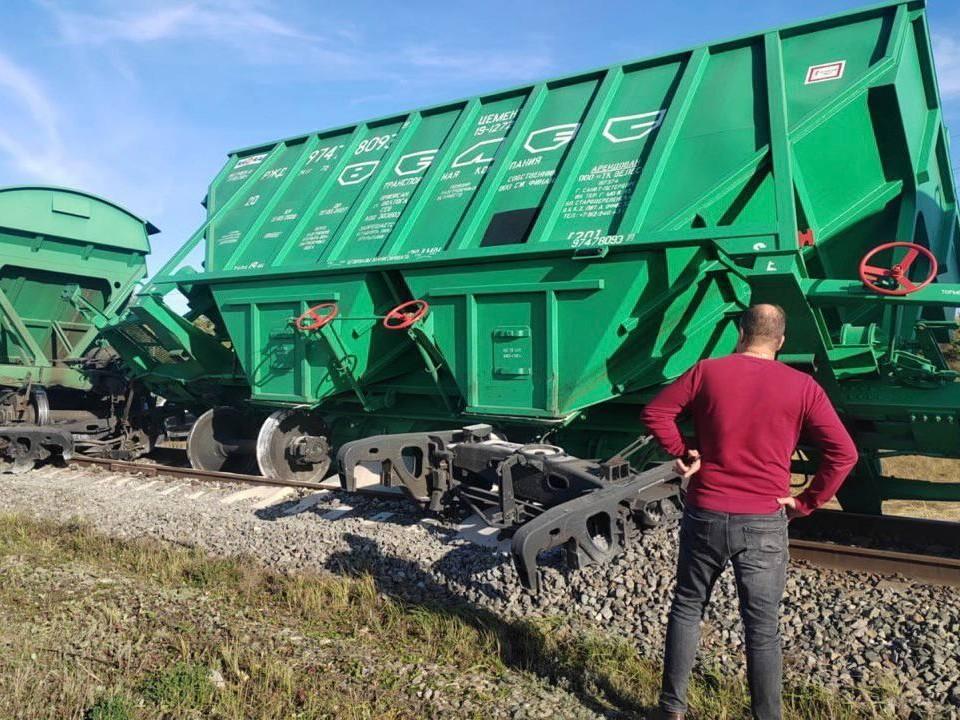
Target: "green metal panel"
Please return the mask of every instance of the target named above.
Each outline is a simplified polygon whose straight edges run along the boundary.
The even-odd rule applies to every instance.
[[[956,196],[922,1],[892,2],[825,19],[236,151],[209,187],[208,220],[155,279],[148,291],[159,295],[179,283],[197,301],[216,308],[221,333],[232,342],[255,402],[267,405],[308,404],[331,416],[370,413],[399,422],[478,419],[554,432],[599,454],[635,432],[638,405],[698,360],[732,351],[738,314],[750,301],[776,301],[788,309],[791,329],[782,359],[809,370],[827,387],[867,452],[915,450],[960,455],[960,388],[936,348],[937,318],[950,317],[959,297]],[[872,248],[896,239],[930,247],[940,262],[937,283],[904,299],[877,295],[856,280],[859,259]],[[406,334],[385,330],[378,321],[396,302],[427,299],[432,312]],[[341,315],[317,333],[294,332],[292,319],[317,302],[338,302]],[[187,257],[205,243],[206,267],[188,269]],[[922,418],[939,417],[946,431],[930,432]]]
[[[203,407],[241,401],[248,396],[247,385],[241,375],[239,365],[231,348],[217,337],[174,312],[166,305],[151,296],[139,296],[120,317],[95,319],[100,334],[118,354],[130,379],[139,382],[160,396],[189,408]]]
[[[85,388],[89,383],[73,365],[92,347],[97,335],[92,318],[112,318],[123,310],[137,283],[146,273],[145,256],[150,252],[148,237],[156,228],[110,202],[85,193],[60,188],[22,187],[0,189],[0,317],[0,380],[10,385],[28,381],[40,384]]]
[[[159,231],[153,225],[108,200],[77,190],[40,186],[0,187],[0,220],[5,231],[47,236],[113,248],[132,250],[141,253],[150,253],[148,236]]]
[[[378,308],[395,304],[396,298],[379,279],[361,273],[337,277],[336,283],[287,279],[267,283],[249,282],[215,289],[214,294],[227,327],[244,329],[231,335],[235,340],[234,346],[258,399],[282,402],[313,403],[329,396],[358,389],[364,384],[415,370],[419,358],[410,355],[406,335],[383,332],[377,316]],[[296,332],[289,321],[310,307],[325,302],[337,302],[341,310],[338,318],[320,332],[309,334]]]

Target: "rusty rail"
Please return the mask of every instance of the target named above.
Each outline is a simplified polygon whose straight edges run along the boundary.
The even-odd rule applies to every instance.
[[[790,553],[792,559],[804,561],[817,566],[836,570],[866,572],[887,575],[900,575],[930,584],[960,586],[960,560],[935,556],[859,547],[826,542],[790,539]]]
[[[895,516],[873,516],[822,509],[808,517],[794,521],[790,527],[790,549],[792,558],[826,568],[885,574],[897,574],[927,583],[960,586],[960,525],[952,522]]]

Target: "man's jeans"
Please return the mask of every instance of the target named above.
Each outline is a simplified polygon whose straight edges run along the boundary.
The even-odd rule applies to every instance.
[[[779,626],[779,606],[783,595],[788,557],[787,520],[783,510],[767,515],[730,514],[705,511],[688,506],[682,520],[680,536],[676,591],[668,622],[663,682],[660,705],[666,711],[684,712],[689,679],[696,657],[700,636],[700,623],[714,585],[729,560],[733,565],[745,634],[748,679],[750,688],[753,717],[758,720],[772,720],[781,718],[782,659]]]

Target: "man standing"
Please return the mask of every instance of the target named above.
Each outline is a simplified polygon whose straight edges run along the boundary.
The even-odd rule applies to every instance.
[[[858,459],[856,449],[822,388],[810,377],[775,360],[785,338],[785,313],[778,305],[754,305],[743,315],[736,354],[700,362],[655,398],[643,411],[642,420],[665,450],[673,456],[679,473],[689,480],[680,536],[676,589],[668,623],[660,708],[667,720],[683,720],[687,690],[700,639],[700,623],[714,584],[729,560],[733,565],[745,634],[748,679],[754,719],[772,720],[781,718],[782,655],[779,628],[779,608],[785,584],[788,556],[787,523],[790,518],[807,514],[832,497]],[[789,494],[791,458],[800,437],[823,451],[817,474],[808,488],[795,498]],[[684,439],[676,421],[680,415],[690,415],[697,439],[691,443]]]

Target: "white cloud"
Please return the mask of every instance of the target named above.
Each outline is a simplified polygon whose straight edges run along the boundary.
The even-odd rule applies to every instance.
[[[351,47],[356,38],[350,31],[336,32],[329,37],[322,37],[304,32],[260,7],[256,0],[192,0],[161,7],[152,2],[102,2],[93,10],[84,12],[64,8],[53,0],[39,0],[53,16],[63,40],[74,45],[103,46],[125,43],[140,45],[153,43],[194,41],[224,45],[238,51],[238,58],[251,62],[286,61],[321,61],[328,64],[349,65],[357,58]]]
[[[960,41],[952,36],[939,33],[932,33],[933,47],[941,96],[945,99],[960,98]]]
[[[404,46],[395,51],[388,48],[373,50],[357,26],[339,23],[321,32],[302,30],[301,23],[281,17],[271,6],[262,4],[261,0],[184,0],[164,6],[147,0],[99,0],[80,12],[53,0],[37,0],[54,17],[61,39],[69,44],[113,48],[123,44],[138,45],[196,42],[225,46],[235,53],[230,59],[259,64],[294,64],[320,75],[332,70],[340,77],[375,77],[392,82],[452,77],[511,81],[533,79],[546,74],[553,65],[553,59],[545,50],[537,49],[540,39],[533,38],[534,49],[498,51],[467,52],[430,45]],[[404,77],[404,66],[409,69],[414,77]]]
[[[195,37],[240,41],[242,32],[248,38],[268,36],[303,37],[296,29],[259,10],[250,2],[198,0],[159,8],[151,4],[131,7],[127,3],[113,15],[107,7],[100,11],[87,13],[61,9],[54,3],[44,3],[58,20],[63,38],[77,44],[106,44],[117,40],[140,43]]]
[[[56,114],[53,105],[41,88],[38,82],[26,71],[18,66],[7,57],[0,55],[0,87],[23,105],[49,136],[55,134]]]
[[[82,43],[88,42],[101,43],[119,39],[135,42],[145,42],[161,40],[173,36],[196,15],[196,8],[190,4],[177,7],[165,8],[148,12],[142,15],[128,14],[123,17],[113,19],[106,17],[87,16],[77,13],[64,13],[65,18],[70,22],[65,25],[66,35],[75,42]]]
[[[8,157],[17,171],[30,179],[52,184],[81,185],[90,178],[90,172],[66,151],[60,134],[58,110],[36,78],[5,55],[0,54],[0,112],[5,117],[0,132],[0,152]]]

